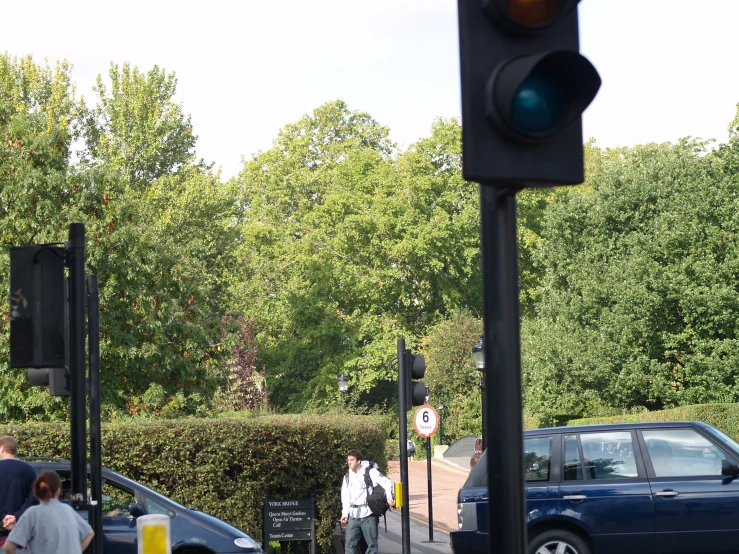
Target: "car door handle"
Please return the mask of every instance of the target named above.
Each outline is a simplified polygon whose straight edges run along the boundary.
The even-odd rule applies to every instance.
[[[584,500],[588,497],[585,495],[566,495],[562,498],[565,500],[569,500],[578,501]]]
[[[669,497],[674,497],[679,495],[679,491],[668,490],[664,490],[666,491],[660,491],[655,493],[656,496]]]

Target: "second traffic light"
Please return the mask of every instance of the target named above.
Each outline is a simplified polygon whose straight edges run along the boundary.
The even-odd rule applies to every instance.
[[[425,404],[426,396],[426,386],[424,382],[415,380],[424,378],[426,368],[425,357],[421,354],[413,354],[410,349],[405,349],[405,375],[406,385],[405,389],[406,393],[406,401],[405,405],[406,411],[410,410],[413,406],[419,406]]]
[[[463,172],[466,180],[501,186],[549,186],[559,184],[575,184],[584,181],[581,114],[594,98],[601,84],[597,71],[579,52],[577,0],[458,0],[463,124]]]

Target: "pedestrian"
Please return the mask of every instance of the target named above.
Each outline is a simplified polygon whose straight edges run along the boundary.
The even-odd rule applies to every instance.
[[[407,453],[409,460],[413,461],[415,456],[416,448],[414,443],[409,437],[407,440]]]
[[[23,513],[37,502],[33,494],[33,484],[36,478],[36,474],[33,468],[25,462],[17,459],[17,442],[12,436],[0,436],[0,520],[2,520],[2,529],[0,529],[0,545],[4,542],[11,530]]]
[[[29,508],[16,524],[5,542],[4,549],[6,554],[15,554],[18,548],[28,547],[28,554],[80,554],[91,543],[94,533],[89,524],[80,517],[71,506],[58,500],[62,490],[60,476],[54,471],[47,471],[40,474],[33,484],[33,493],[41,504]]]
[[[365,472],[369,472],[370,480],[373,486],[379,485],[384,488],[388,505],[394,506],[392,494],[394,487],[392,481],[383,475],[376,469],[362,465],[362,455],[359,449],[350,449],[347,454],[347,463],[349,470],[346,478],[342,480],[341,498],[342,502],[342,514],[341,523],[346,525],[346,544],[345,551],[349,554],[354,554],[361,537],[364,536],[367,546],[367,554],[378,554],[378,516],[373,515],[367,503],[367,485],[365,481]]]

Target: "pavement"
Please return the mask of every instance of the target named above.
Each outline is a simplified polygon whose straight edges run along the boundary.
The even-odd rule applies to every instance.
[[[411,551],[424,554],[439,553],[452,553],[449,541],[449,532],[457,528],[457,493],[467,479],[469,470],[458,464],[442,459],[433,458],[431,466],[431,486],[432,490],[431,501],[433,526],[431,531],[429,527],[428,482],[427,461],[408,461],[410,527]],[[380,554],[401,554],[401,523],[400,510],[387,511],[387,521],[388,533],[384,533],[384,521],[380,520],[379,546]],[[394,481],[400,481],[400,464],[398,460],[393,460],[388,463],[388,478]],[[434,542],[428,542],[431,534]]]

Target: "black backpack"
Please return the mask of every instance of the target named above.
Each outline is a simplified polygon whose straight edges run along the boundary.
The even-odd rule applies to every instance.
[[[370,510],[374,516],[384,516],[389,508],[386,497],[386,490],[380,485],[373,485],[369,474],[371,469],[377,469],[379,472],[378,465],[374,462],[370,462],[370,466],[366,468],[364,476],[366,486],[368,491],[371,489],[372,492],[367,493],[367,503]]]

